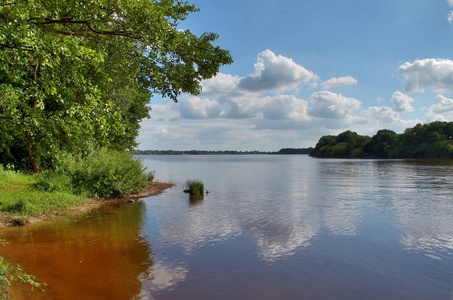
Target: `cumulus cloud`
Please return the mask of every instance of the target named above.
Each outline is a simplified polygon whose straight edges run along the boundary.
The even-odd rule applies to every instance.
[[[447,0],[447,1],[449,5],[449,6],[453,6],[453,0]]]
[[[395,111],[400,112],[410,112],[414,111],[414,109],[411,104],[414,100],[413,98],[398,91],[393,94],[391,101],[394,103],[395,107]]]
[[[300,99],[294,96],[285,96],[283,95],[278,97],[272,98],[268,98],[266,105],[263,110],[263,116],[268,119],[278,120],[287,119],[299,119],[307,117],[307,109],[308,103],[306,100]]]
[[[202,91],[203,95],[209,95],[234,94],[238,92],[238,83],[241,77],[237,76],[233,76],[229,74],[220,73],[213,78],[206,80],[202,80]]]
[[[453,112],[453,99],[451,99],[447,98],[442,95],[438,95],[435,100],[435,104],[432,106],[431,106],[430,110],[436,113],[442,113],[449,112]]]
[[[360,101],[354,98],[348,98],[338,94],[328,91],[320,91],[312,94],[309,100],[314,107],[309,110],[309,114],[312,116],[324,118],[340,118],[345,117],[351,114],[360,107],[361,103]]]
[[[394,122],[399,120],[399,114],[391,108],[389,107],[379,107],[373,106],[375,107],[371,107],[364,111],[362,113],[367,116],[372,117],[383,123],[389,123]]]
[[[416,60],[414,63],[406,62],[397,69],[405,76],[406,82],[405,88],[406,92],[422,92],[426,89],[441,93],[448,92],[453,93],[453,61],[445,59],[424,59],[420,60]]]
[[[174,120],[178,119],[180,115],[177,105],[175,105],[173,101],[170,102],[170,101],[165,104],[154,104],[152,105],[152,109],[150,114],[153,120],[162,121]],[[170,103],[170,105],[168,105],[168,103]]]
[[[243,90],[253,92],[260,92],[274,90],[289,90],[295,88],[302,83],[306,83],[318,79],[317,75],[294,62],[292,59],[276,54],[269,50],[265,50],[258,55],[257,62],[254,66],[254,72],[240,79],[238,85]]]
[[[322,83],[321,86],[324,89],[331,89],[339,86],[346,85],[352,85],[357,84],[357,80],[351,76],[348,76],[344,77],[332,78]]]
[[[308,114],[307,112],[308,102],[293,95],[275,95],[277,96],[260,97],[254,96],[234,97],[218,98],[211,100],[207,98],[193,97],[184,98],[179,103],[180,119],[247,119],[260,118],[276,120],[291,119],[300,119],[307,118]],[[165,111],[160,108],[159,110]]]
[[[435,104],[430,107],[426,116],[427,121],[430,122],[438,120],[441,121],[445,121],[448,119],[453,119],[453,99],[451,99],[447,98],[442,95],[438,95],[435,99]]]
[[[222,105],[216,101],[211,101],[207,99],[203,99],[198,97],[190,97],[181,102],[180,109],[181,117],[185,119],[207,119],[216,118],[220,117],[223,113],[224,109]]]
[[[226,101],[226,105],[229,107],[225,115],[226,118],[231,119],[246,119],[255,118],[258,114],[259,110],[262,106],[257,99],[237,98],[239,99],[230,99]]]

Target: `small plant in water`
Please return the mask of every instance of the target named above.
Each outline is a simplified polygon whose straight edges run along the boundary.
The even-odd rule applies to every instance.
[[[147,175],[147,180],[152,182],[154,179],[155,175],[155,171],[150,171],[152,172],[148,172]]]
[[[202,181],[196,180],[190,180],[186,182],[187,189],[183,192],[190,193],[190,195],[199,196],[203,196],[204,194],[204,185]]]

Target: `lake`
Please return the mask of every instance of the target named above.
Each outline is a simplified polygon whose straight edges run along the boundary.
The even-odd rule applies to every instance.
[[[316,159],[303,155],[265,155],[159,156],[140,156],[148,170],[156,170],[156,181],[172,181],[176,186],[160,195],[146,198],[134,204],[113,204],[83,216],[72,216],[19,228],[8,228],[0,231],[0,237],[8,240],[10,245],[2,248],[0,254],[10,261],[19,262],[24,269],[48,284],[46,293],[15,290],[17,298],[50,299],[393,299],[453,299],[453,160],[366,160]],[[183,192],[185,180],[201,179],[210,193],[202,199],[192,199]]]

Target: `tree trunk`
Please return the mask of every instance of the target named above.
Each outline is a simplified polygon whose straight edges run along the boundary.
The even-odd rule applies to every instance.
[[[36,159],[33,154],[32,151],[32,143],[30,142],[29,141],[27,149],[28,151],[28,157],[33,169],[33,173],[40,173],[40,169]]]
[[[40,169],[36,159],[34,155],[33,154],[32,149],[33,143],[32,145],[31,137],[29,137],[28,142],[27,149],[29,161],[33,169],[33,173],[40,173]],[[39,67],[39,63],[36,63],[35,68],[34,66],[33,80],[36,81],[38,69]],[[37,105],[37,101],[35,97],[32,104],[33,110],[36,110]]]

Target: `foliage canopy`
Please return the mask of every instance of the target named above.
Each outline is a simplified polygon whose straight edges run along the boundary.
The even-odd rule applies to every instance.
[[[443,122],[437,121],[427,124],[417,124],[415,127],[406,129],[403,134],[397,134],[393,131],[385,129],[377,132],[373,137],[361,136],[354,132],[348,131],[342,133],[337,136],[325,136],[321,137],[316,146],[310,155],[315,157],[326,158],[362,158],[366,157],[389,158],[453,158],[453,122]]]
[[[215,76],[221,65],[233,63],[229,52],[213,44],[217,37],[215,33],[207,33],[197,36],[188,30],[179,30],[177,25],[191,13],[197,11],[196,7],[180,0],[93,0],[67,0],[57,1],[35,0],[5,0],[0,3],[0,164],[12,163],[17,166],[32,167],[36,173],[40,167],[51,167],[57,164],[62,152],[82,152],[89,144],[121,150],[134,148],[140,120],[148,116],[149,110],[147,106],[153,94],[157,93],[176,101],[182,92],[197,94],[201,91],[200,81]]]

